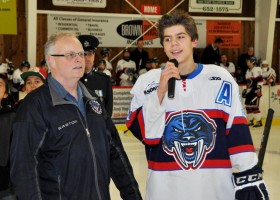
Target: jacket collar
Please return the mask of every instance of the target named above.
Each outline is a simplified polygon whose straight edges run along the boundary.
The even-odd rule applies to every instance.
[[[52,100],[52,102],[54,106],[58,105],[67,104],[73,104],[69,101],[65,100],[63,96],[56,90],[55,85],[51,82],[53,81],[49,81],[51,77],[49,75],[47,79],[47,85],[48,83],[50,93]],[[80,87],[82,91],[84,98],[88,99],[92,99],[96,100],[97,98],[92,96],[88,91],[84,85],[79,81],[78,83],[78,87]]]

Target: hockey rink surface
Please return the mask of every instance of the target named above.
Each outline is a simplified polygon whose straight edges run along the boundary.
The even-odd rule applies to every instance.
[[[264,175],[264,179],[269,191],[270,195],[270,200],[280,200],[280,137],[280,119],[273,119],[272,126],[270,132],[266,150],[265,157],[263,164]],[[137,140],[130,132],[124,133],[126,129],[124,125],[118,125],[117,127],[124,147],[132,165],[136,179],[137,179],[141,193],[143,198],[145,197],[145,191],[147,172],[147,163],[144,149],[144,145]],[[255,148],[258,154],[260,146],[264,129],[264,126],[257,128],[250,128]],[[111,180],[110,188],[111,196],[111,200],[121,200],[119,193],[115,186]]]

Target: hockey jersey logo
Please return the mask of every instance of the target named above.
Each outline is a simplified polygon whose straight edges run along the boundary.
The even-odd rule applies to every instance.
[[[144,93],[146,95],[150,94],[151,93],[156,90],[157,90],[157,89],[159,85],[159,83],[158,83],[154,81],[151,83],[145,88]]]
[[[163,135],[163,148],[166,153],[173,156],[176,161],[182,169],[196,169],[200,167],[204,161],[207,154],[211,152],[215,144],[216,132],[216,123],[206,115],[203,111],[193,110],[183,110],[185,111],[175,112],[170,114],[166,120],[166,124],[165,131]]]

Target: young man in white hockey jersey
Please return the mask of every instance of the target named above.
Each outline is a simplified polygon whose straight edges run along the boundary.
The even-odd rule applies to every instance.
[[[145,144],[148,167],[148,177],[146,191],[146,200],[206,200],[232,200],[236,199],[243,200],[253,200],[268,199],[268,194],[262,178],[262,169],[257,164],[257,158],[239,95],[238,85],[230,74],[224,69],[215,65],[204,65],[193,62],[193,48],[197,46],[198,36],[195,20],[183,11],[175,10],[169,14],[163,15],[159,22],[158,30],[161,43],[168,58],[178,60],[178,69],[173,62],[167,62],[164,68],[151,70],[139,77],[131,91],[133,97],[126,125],[139,140]],[[168,83],[171,78],[175,78],[175,95],[173,99],[168,99]]]
[[[260,99],[262,95],[261,89],[263,84],[262,69],[259,67],[255,67],[257,59],[254,57],[250,57],[246,60],[248,68],[246,72],[245,76],[247,84],[245,91],[245,96],[243,92],[243,97],[245,97],[245,105],[247,113],[248,122],[248,126],[259,127],[263,126],[262,125],[261,116],[261,112],[259,108],[260,103]],[[256,120],[256,124],[254,124],[254,120]]]

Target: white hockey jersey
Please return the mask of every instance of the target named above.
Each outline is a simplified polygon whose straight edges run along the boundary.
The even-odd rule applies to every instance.
[[[268,84],[268,85],[274,82],[275,84],[276,78],[276,73],[274,69],[270,67],[263,67],[262,70],[262,75],[264,80],[264,84]]]
[[[117,62],[116,73],[118,77],[120,80],[120,85],[123,86],[131,86],[133,85],[132,78],[133,76],[136,72],[136,66],[135,62],[131,60],[127,61],[123,59],[122,59]]]
[[[235,67],[234,63],[230,62],[228,62],[227,65],[225,65],[222,63],[220,63],[220,66],[227,70],[229,73],[233,75],[235,72]]]
[[[251,91],[251,90],[255,90],[257,87],[258,86],[263,86],[263,82],[262,69],[259,67],[254,66],[253,68],[247,70],[245,76],[247,83],[247,93]]]
[[[257,164],[257,159],[244,111],[239,94],[239,88],[232,76],[224,69],[215,65],[204,65],[198,64],[198,68],[188,76],[176,81],[175,92],[175,98],[171,100],[166,95],[160,106],[157,94],[157,89],[160,81],[161,69],[154,69],[140,76],[131,91],[133,97],[126,125],[139,140],[145,144],[148,167],[146,194],[146,200],[228,200],[234,200],[234,188],[231,179],[233,167],[240,172],[251,168]]]

